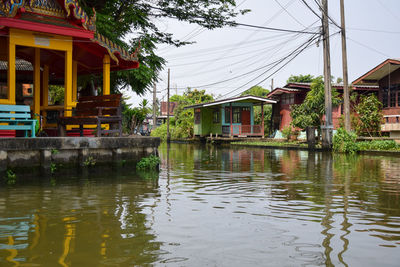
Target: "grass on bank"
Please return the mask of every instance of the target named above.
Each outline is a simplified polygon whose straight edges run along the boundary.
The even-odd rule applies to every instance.
[[[353,154],[362,151],[389,151],[393,152],[398,151],[400,152],[400,145],[393,140],[381,140],[361,141],[357,141],[357,136],[353,133],[349,133],[339,130],[337,134],[334,136],[333,143],[333,150],[336,152],[348,153]],[[249,142],[245,141],[239,141],[237,142],[232,142],[231,145],[241,145],[263,147],[302,147],[306,148],[308,147],[307,143],[296,141],[289,142],[285,141],[253,141]],[[316,144],[316,148],[321,148],[321,144]]]
[[[232,142],[231,144],[236,145],[247,145],[252,146],[271,147],[271,146],[278,147],[308,147],[308,145],[306,143],[297,141],[290,142],[276,141],[250,141],[252,142],[246,141],[240,141],[236,142]]]

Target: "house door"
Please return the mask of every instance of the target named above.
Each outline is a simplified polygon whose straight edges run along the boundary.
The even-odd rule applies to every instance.
[[[250,133],[251,133],[251,121],[250,112],[250,108],[243,108],[242,111],[241,116],[242,132],[243,134]]]

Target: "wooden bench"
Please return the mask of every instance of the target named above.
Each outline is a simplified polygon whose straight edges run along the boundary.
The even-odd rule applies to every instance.
[[[64,116],[64,114],[58,118],[58,131],[60,136],[66,136],[66,125],[79,125],[79,132],[80,136],[83,136],[84,125],[97,125],[96,129],[93,129],[98,137],[107,134],[118,133],[119,136],[122,136],[122,123],[121,100],[121,94],[112,94],[114,95],[94,96],[80,97],[75,109],[72,110],[72,116]],[[109,124],[109,130],[102,129],[101,124]]]
[[[35,137],[35,132],[36,120],[31,118],[31,114],[30,107],[26,105],[4,105],[0,104],[0,130],[25,130],[25,137],[28,137],[28,131],[32,132],[31,133],[31,137]]]

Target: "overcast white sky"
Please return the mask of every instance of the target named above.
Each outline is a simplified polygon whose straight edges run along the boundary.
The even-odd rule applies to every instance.
[[[158,53],[167,60],[167,66],[160,76],[161,80],[157,85],[158,98],[166,100],[167,76],[167,69],[171,68],[171,95],[176,93],[182,94],[187,87],[203,89],[216,96],[231,97],[237,95],[254,85],[259,85],[267,89],[271,89],[271,79],[274,78],[274,87],[283,86],[290,75],[309,74],[316,76],[323,74],[322,42],[318,48],[315,44],[303,52],[277,73],[273,74],[279,67],[269,70],[268,65],[284,57],[310,38],[309,34],[286,33],[266,30],[259,30],[245,27],[225,28],[212,31],[205,30],[198,26],[169,19],[158,20],[161,29],[175,34],[176,38],[197,42],[193,44],[178,48],[165,45],[160,46]],[[345,0],[349,76],[350,82],[354,80],[387,58],[400,58],[400,0]],[[307,31],[315,31],[321,24],[319,18],[308,9],[301,0],[237,0],[238,9],[252,9],[250,13],[237,18],[237,22],[248,24],[296,30],[301,30],[312,25]],[[342,77],[341,44],[340,34],[331,36],[331,47],[332,75],[336,77]],[[340,25],[340,13],[339,0],[329,0],[329,13],[331,18]],[[152,93],[150,92],[141,97],[133,93],[128,94],[132,96],[129,102],[135,107],[144,97],[152,103]],[[315,11],[320,13],[314,0],[305,0]],[[331,25],[330,30],[331,35],[339,31],[335,25]]]

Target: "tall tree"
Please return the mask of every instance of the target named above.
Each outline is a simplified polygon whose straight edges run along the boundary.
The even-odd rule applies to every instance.
[[[372,137],[372,136],[376,135],[380,135],[381,129],[381,125],[384,120],[382,110],[382,104],[379,100],[376,95],[372,94],[370,95],[361,95],[358,103],[355,107],[355,111],[357,112],[357,116],[355,116],[356,123],[356,127],[355,127],[357,134],[362,135],[366,134]]]
[[[287,83],[297,83],[295,82],[309,83],[313,82],[314,78],[314,76],[309,74],[305,75],[301,75],[301,74],[299,75],[291,75],[287,81]]]
[[[269,92],[269,90],[264,88],[260,86],[254,86],[249,89],[245,91],[241,94],[242,96],[247,95],[252,95],[256,96],[263,97],[267,96]]]
[[[213,95],[206,94],[205,90],[198,90],[196,89],[192,90],[188,88],[183,95],[174,95],[170,97],[170,101],[178,103],[174,111],[174,116],[171,120],[171,134],[172,138],[184,138],[193,137],[194,127],[194,109],[184,109],[185,106],[197,104],[207,102],[213,102]],[[151,133],[152,136],[157,136],[165,140],[166,138],[166,124],[163,124]]]
[[[132,90],[140,94],[145,92],[153,82],[157,81],[157,74],[163,67],[166,61],[155,53],[157,44],[168,44],[176,46],[181,46],[191,43],[174,38],[173,34],[160,29],[155,22],[157,18],[173,18],[178,20],[196,24],[208,29],[220,28],[226,26],[234,26],[234,18],[240,14],[248,13],[248,10],[235,10],[236,4],[235,0],[119,0],[80,0],[82,6],[89,15],[93,14],[92,8],[96,9],[96,21],[97,31],[126,49],[132,52],[139,46],[139,39],[141,48],[139,56],[140,67],[135,70],[113,72],[111,79],[112,87],[114,91],[120,88],[125,88],[130,86]]]
[[[299,128],[304,129],[309,126],[313,126],[319,128],[323,123],[323,117],[325,114],[325,103],[324,84],[322,76],[313,79],[310,90],[307,94],[305,99],[302,104],[296,105],[292,105],[291,109],[292,125]],[[337,106],[340,101],[337,91],[333,89],[332,92],[332,105]]]

